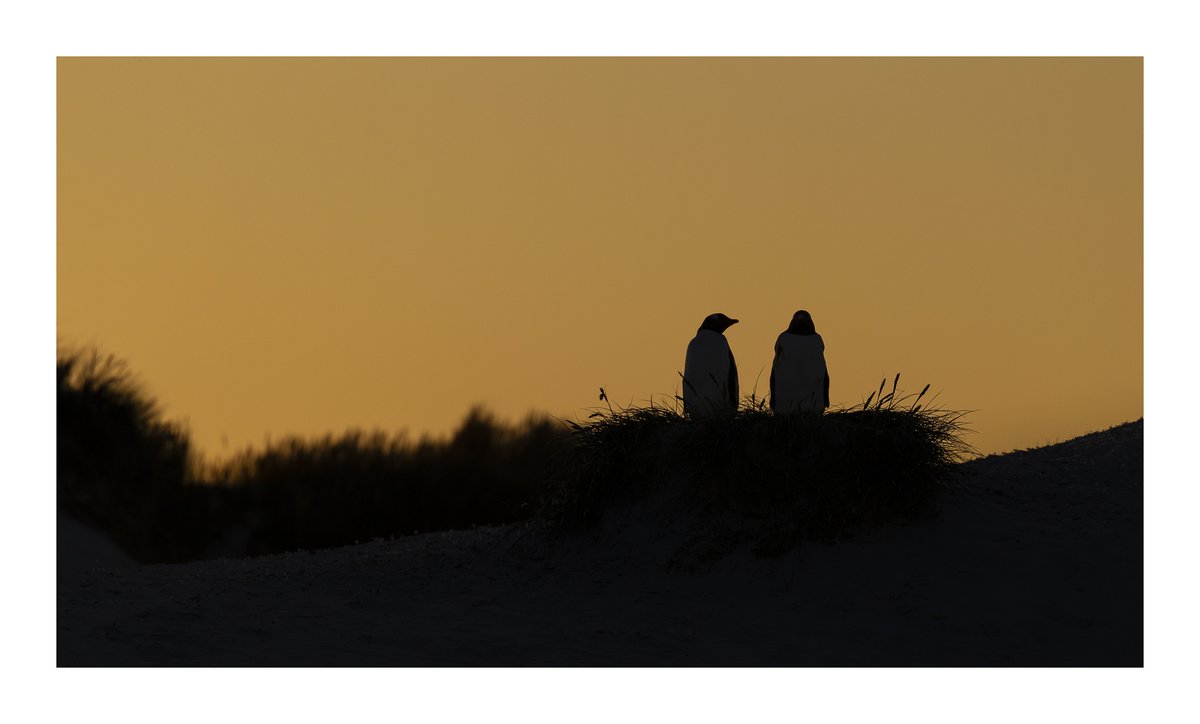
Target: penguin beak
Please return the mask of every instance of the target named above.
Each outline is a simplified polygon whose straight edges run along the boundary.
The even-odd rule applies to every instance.
[[[734,324],[736,324],[740,321],[736,319],[730,319],[729,321],[729,325],[731,326]]]

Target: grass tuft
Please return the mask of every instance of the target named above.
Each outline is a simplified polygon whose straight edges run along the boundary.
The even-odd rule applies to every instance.
[[[571,422],[577,445],[574,459],[560,486],[544,505],[542,513],[558,530],[578,530],[594,525],[608,510],[660,493],[700,504],[707,514],[736,513],[755,522],[761,543],[784,549],[802,539],[830,540],[848,535],[859,529],[925,513],[957,464],[974,453],[962,438],[964,413],[918,405],[929,385],[916,395],[898,396],[899,374],[885,395],[886,379],[862,404],[825,413],[773,414],[764,399],[750,395],[733,418],[694,420],[684,417],[676,402],[597,411],[585,423]]]
[[[94,526],[110,532],[118,544],[134,557],[145,560],[180,560],[199,554],[197,524],[190,512],[194,501],[186,484],[192,471],[192,456],[187,431],[179,425],[162,421],[157,403],[144,390],[124,361],[92,351],[60,351],[57,358],[57,507]]]

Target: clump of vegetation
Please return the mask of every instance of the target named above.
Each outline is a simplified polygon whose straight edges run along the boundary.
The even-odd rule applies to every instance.
[[[375,538],[521,521],[532,516],[572,443],[567,430],[549,418],[531,417],[519,425],[504,425],[482,409],[473,409],[449,439],[411,442],[403,436],[354,431],[312,440],[288,438],[217,464],[200,464],[192,453],[186,429],[162,420],[159,405],[139,386],[125,362],[90,351],[59,353],[57,418],[58,508],[109,533],[130,556],[145,562],[177,562],[217,555],[253,555],[350,544]]]
[[[921,404],[929,387],[914,395],[898,396],[898,374],[885,394],[886,381],[860,405],[824,413],[773,414],[761,398],[749,396],[734,417],[690,420],[680,412],[677,400],[665,405],[596,410],[587,422],[572,424],[578,447],[570,469],[542,513],[560,531],[590,526],[612,508],[654,495],[672,495],[715,516],[733,512],[756,522],[757,549],[764,554],[782,552],[801,539],[832,540],[866,527],[924,513],[957,464],[973,451],[961,438],[963,414]]]
[[[193,501],[186,486],[191,470],[191,455],[188,435],[181,426],[162,421],[157,403],[146,394],[123,361],[91,351],[60,352],[57,359],[57,490],[58,507],[84,521],[111,533],[119,545],[138,559],[185,559],[199,553],[198,532],[191,510]]]
[[[245,453],[207,472],[206,481],[220,488],[235,519],[230,524],[248,530],[250,554],[345,545],[374,538],[522,521],[535,513],[537,500],[546,492],[549,479],[560,469],[570,441],[561,426],[546,418],[531,417],[516,427],[503,425],[481,408],[473,408],[449,440],[411,443],[402,436],[355,431],[315,440],[291,438]]]

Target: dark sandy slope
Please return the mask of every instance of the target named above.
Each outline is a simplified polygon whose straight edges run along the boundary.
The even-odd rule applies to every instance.
[[[311,553],[177,565],[58,566],[57,652],[59,666],[162,665],[672,665],[837,665],[1142,666],[1143,657],[1143,424],[1139,421],[1044,448],[979,459],[963,465],[961,482],[944,496],[937,517],[867,533],[834,545],[808,544],[779,558],[762,559],[739,547],[711,564],[678,553],[697,523],[643,508],[616,514],[598,534],[549,544],[517,527],[434,534]]]

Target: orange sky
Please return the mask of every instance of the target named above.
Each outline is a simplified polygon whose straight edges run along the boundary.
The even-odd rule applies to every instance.
[[[745,391],[766,388],[774,339],[797,308],[810,310],[826,343],[833,404],[857,402],[895,371],[913,392],[929,382],[947,407],[973,409],[971,442],[985,453],[1042,444],[1139,417],[1143,410],[1142,59],[80,59],[58,61],[58,336],[62,345],[95,344],[128,360],[174,419],[185,419],[201,449],[214,455],[289,433],[309,435],[358,427],[444,433],[477,401],[513,420],[534,409],[568,416],[594,404],[600,384],[620,403],[675,391],[686,344],[705,315],[719,310],[743,321],[728,332]]]

